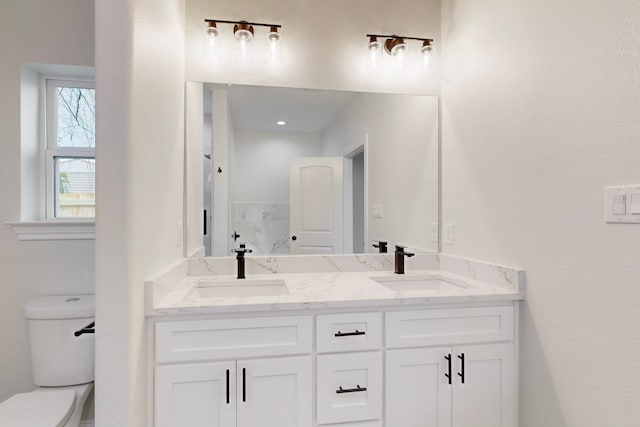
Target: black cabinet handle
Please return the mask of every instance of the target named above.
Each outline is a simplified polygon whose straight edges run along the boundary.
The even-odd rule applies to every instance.
[[[243,389],[242,396],[243,402],[246,402],[246,368],[243,368],[243,372],[242,377],[243,375],[242,381],[242,385]]]
[[[230,372],[228,368],[226,371],[226,404],[229,404],[230,402]]]
[[[336,337],[355,336],[361,335],[365,335],[367,333],[364,331],[360,331],[356,329],[354,332],[343,332],[339,331],[333,335]]]
[[[464,384],[465,382],[465,357],[464,353],[461,353],[458,357],[461,361],[461,370],[458,374],[458,377],[459,375],[461,379],[461,383]]]
[[[452,383],[451,372],[452,374],[452,365],[451,354],[449,354],[445,356],[445,358],[448,362],[448,373],[445,373],[445,377],[449,378],[448,379],[448,384],[451,385]]]
[[[343,389],[343,388],[341,385],[336,391],[337,394],[349,393],[358,392],[362,392],[367,390],[367,388],[365,387],[361,387],[358,385],[357,384],[356,388],[347,389]]]
[[[294,234],[291,238],[292,241],[296,241],[297,240],[297,236],[295,235]]]

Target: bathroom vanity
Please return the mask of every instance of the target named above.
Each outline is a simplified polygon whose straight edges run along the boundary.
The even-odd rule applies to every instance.
[[[444,255],[426,254],[407,260],[407,275],[394,275],[392,255],[341,255],[306,257],[256,257],[247,259],[247,280],[234,280],[234,258],[188,258],[147,282],[150,391],[149,415],[154,427],[185,426],[299,427],[328,425],[344,427],[447,426],[517,426],[517,323],[518,301],[524,297],[524,273],[519,270]]]

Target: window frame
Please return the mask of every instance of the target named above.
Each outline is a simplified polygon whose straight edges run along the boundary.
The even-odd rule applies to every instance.
[[[44,76],[43,80],[44,110],[44,134],[42,139],[43,165],[42,175],[44,179],[43,187],[44,191],[44,218],[48,221],[84,221],[89,220],[94,221],[96,217],[56,217],[56,193],[57,189],[55,161],[57,157],[70,158],[95,159],[95,147],[57,147],[58,120],[56,87],[70,87],[95,90],[95,80],[87,78],[61,77]]]

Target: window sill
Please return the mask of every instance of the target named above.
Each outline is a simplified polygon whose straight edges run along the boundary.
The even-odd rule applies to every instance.
[[[19,240],[24,241],[63,240],[95,240],[95,220],[43,220],[41,221],[24,221],[6,222],[6,224],[12,227]]]

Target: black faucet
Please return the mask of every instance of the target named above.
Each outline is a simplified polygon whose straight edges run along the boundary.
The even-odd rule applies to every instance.
[[[247,248],[245,244],[240,244],[238,249],[233,249],[236,254],[237,266],[237,279],[246,279],[245,272],[245,254],[253,251]]]
[[[373,241],[376,242],[371,245],[375,248],[379,248],[378,253],[387,253],[387,248],[388,242],[384,241]]]
[[[395,268],[394,272],[397,274],[404,274],[404,257],[411,257],[415,255],[414,253],[406,252],[404,246],[396,245],[395,248]]]

